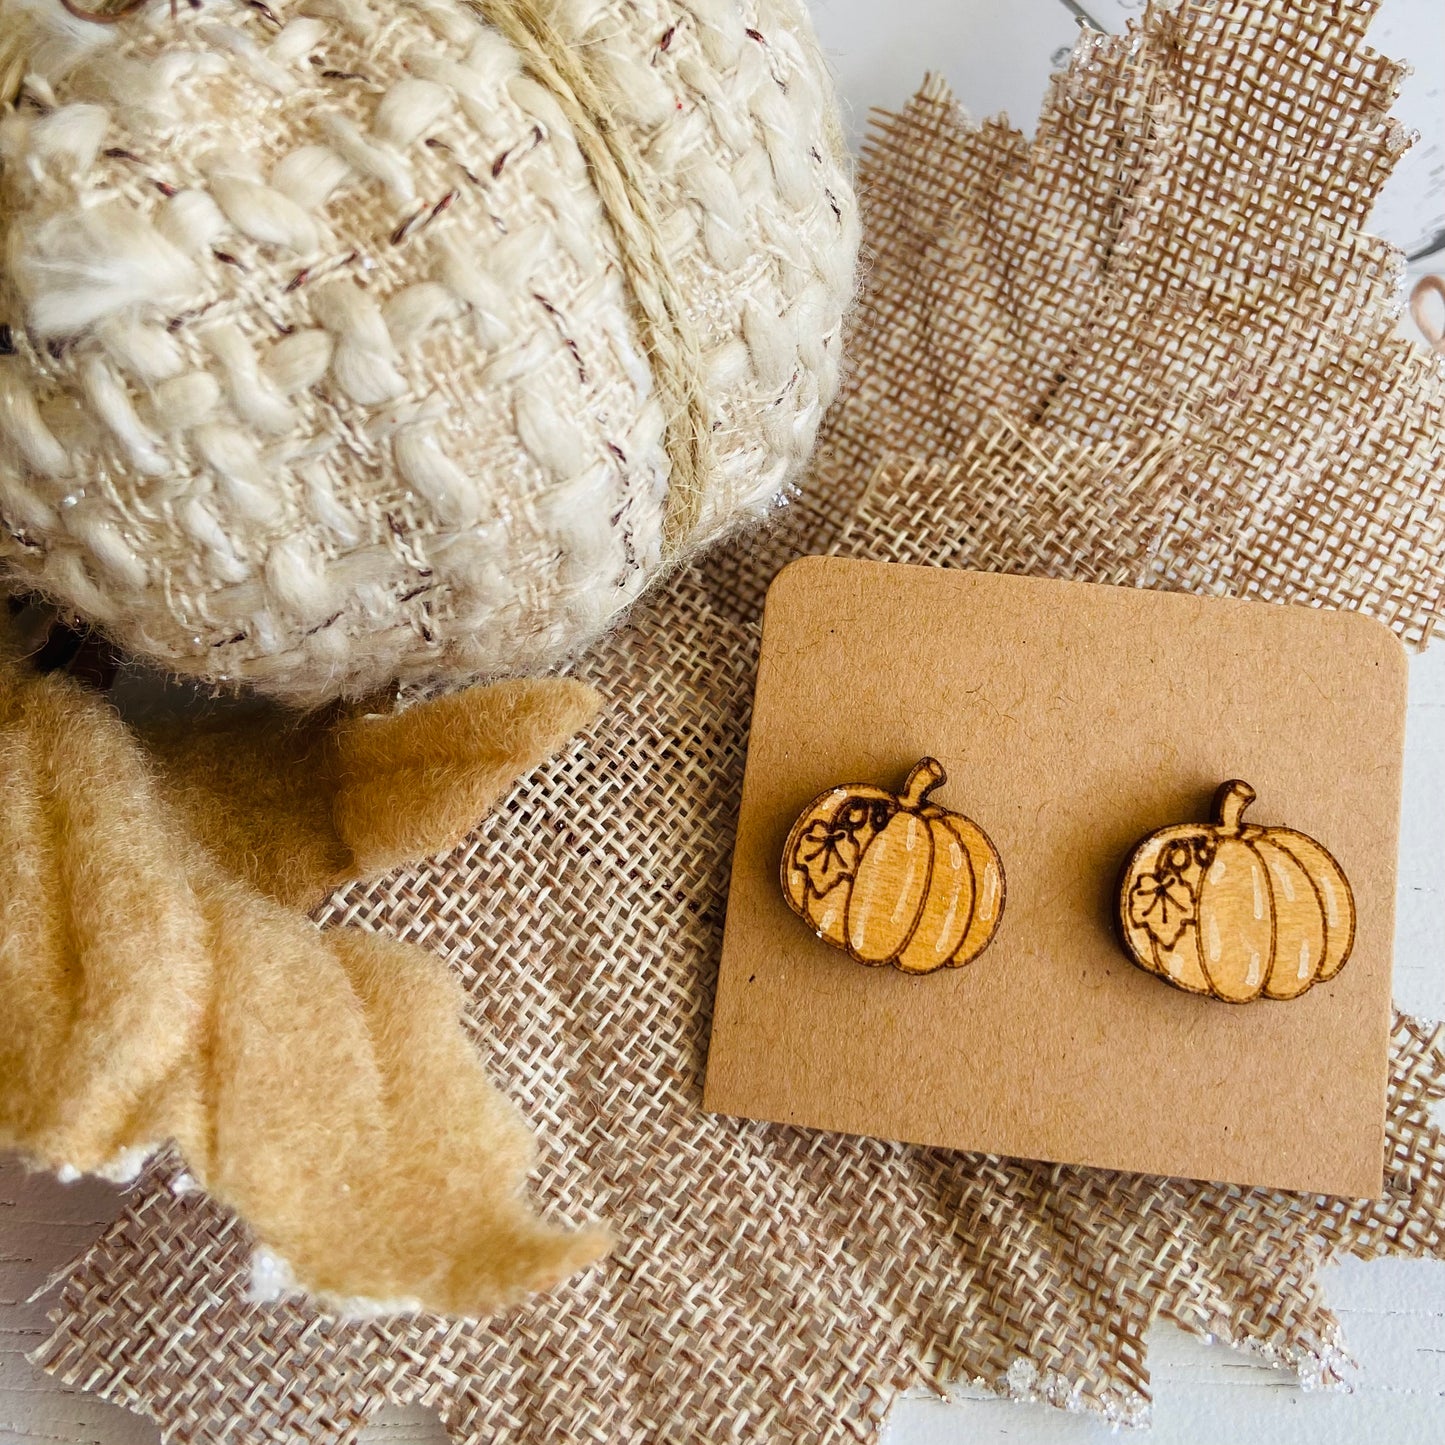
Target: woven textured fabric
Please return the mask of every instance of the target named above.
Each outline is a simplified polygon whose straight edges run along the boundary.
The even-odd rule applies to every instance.
[[[858,221],[830,83],[801,0],[209,0],[177,13],[161,2],[111,28],[71,21],[57,0],[0,0],[0,78],[24,76],[0,139],[0,340],[0,564],[13,583],[38,589],[97,624],[131,652],[210,681],[240,680],[303,704],[400,680],[455,680],[546,665],[600,631],[664,566],[770,507],[806,459],[837,382],[843,311],[852,298]]]
[[[544,1141],[538,1195],[561,1220],[607,1217],[623,1241],[614,1259],[497,1322],[324,1321],[300,1301],[247,1305],[248,1238],[238,1224],[158,1168],[62,1288],[43,1361],[59,1376],[155,1416],[173,1441],[222,1441],[242,1415],[255,1438],[348,1441],[382,1400],[435,1404],[456,1441],[870,1440],[895,1389],[962,1378],[1131,1421],[1147,1416],[1146,1326],[1155,1317],[1250,1348],[1324,1385],[1340,1377],[1345,1347],[1314,1276],[1339,1253],[1445,1255],[1445,1138],[1428,1115],[1445,1094],[1445,1032],[1402,1016],[1393,1031],[1385,1195],[1361,1204],[966,1155],[705,1116],[697,1109],[763,589],[780,562],[802,550],[1357,605],[1421,641],[1439,606],[1442,367],[1388,339],[1394,259],[1357,230],[1401,140],[1384,116],[1396,70],[1362,46],[1366,8],[1281,0],[1202,0],[1119,38],[1087,38],[1052,89],[1034,144],[997,125],[971,131],[938,85],[874,128],[864,170],[871,260],[845,395],[829,424],[814,481],[767,537],[725,547],[652,598],[581,667],[612,701],[595,731],[523,785],[455,855],[335,901],[330,916],[419,938],[454,961],[468,985],[481,1047]]]

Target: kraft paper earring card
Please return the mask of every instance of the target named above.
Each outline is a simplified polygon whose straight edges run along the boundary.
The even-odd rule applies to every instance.
[[[1406,672],[1404,649],[1386,628],[1355,613],[817,556],[786,567],[769,592],[704,1098],[706,1109],[780,1123],[1030,1158],[1359,1197],[1381,1188]],[[1349,966],[1317,969],[1299,996],[1232,1007],[1159,978],[1133,960],[1119,937],[1119,889],[1139,840],[1190,819],[1209,820],[1221,779],[1248,779],[1255,793],[1249,823],[1327,841],[1353,892]],[[982,823],[1007,871],[1007,908],[987,949],[962,968],[864,967],[815,933],[779,884],[786,844],[800,815],[842,780],[874,780],[894,790],[923,757],[947,773],[927,802]]]

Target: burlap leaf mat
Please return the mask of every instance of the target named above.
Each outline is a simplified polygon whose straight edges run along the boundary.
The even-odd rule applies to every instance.
[[[1154,1315],[1259,1351],[1324,1384],[1339,1378],[1344,1348],[1314,1275],[1332,1254],[1445,1254],[1445,1140],[1427,1114],[1445,1094],[1445,1033],[1402,1016],[1394,1032],[1386,1196],[1367,1205],[961,1155],[702,1116],[698,1100],[763,588],[779,564],[798,551],[821,550],[1363,607],[1422,641],[1439,612],[1442,581],[1442,368],[1391,335],[1398,258],[1358,230],[1403,138],[1385,115],[1398,72],[1362,44],[1371,5],[1214,0],[1151,16],[1130,37],[1086,39],[1051,91],[1033,144],[998,124],[971,131],[938,85],[875,126],[864,161],[872,254],[847,395],[833,417],[814,481],[765,540],[724,550],[650,600],[580,666],[612,702],[596,730],[516,789],[501,811],[451,857],[334,901],[329,916],[412,934],[450,959],[468,983],[481,1047],[544,1141],[538,1194],[559,1218],[607,1217],[622,1237],[612,1261],[493,1322],[323,1320],[301,1303],[247,1304],[249,1242],[240,1226],[159,1164],[63,1287],[42,1361],[58,1375],[153,1416],[177,1442],[231,1439],[349,1441],[382,1401],[434,1403],[457,1441],[870,1440],[895,1389],[960,1377],[1137,1422],[1148,1412],[1143,1334]]]

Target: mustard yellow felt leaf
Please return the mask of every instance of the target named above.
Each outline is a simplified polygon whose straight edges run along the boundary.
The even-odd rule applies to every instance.
[[[449,849],[462,839],[504,791],[597,715],[600,700],[595,690],[570,678],[514,679],[476,687],[394,711],[387,707],[335,707],[303,715],[272,706],[197,720],[189,717],[145,728],[140,735],[167,799],[222,865],[283,902],[311,909],[341,885]]]
[[[303,1287],[330,1299],[480,1314],[508,1304],[600,1256],[608,1239],[598,1228],[571,1232],[540,1220],[523,1194],[533,1143],[517,1111],[489,1082],[460,1022],[461,997],[444,963],[416,946],[351,928],[322,930],[286,901],[320,889],[333,870],[446,846],[516,773],[556,746],[596,703],[573,684],[536,684],[539,706],[529,712],[517,685],[447,699],[442,715],[450,743],[426,764],[437,737],[425,703],[393,719],[313,719],[289,734],[291,748],[231,750],[238,738],[266,739],[246,723],[209,730],[161,754],[160,770],[106,701],[62,677],[36,675],[12,655],[0,658],[0,1143],[46,1168],[127,1175],[152,1151],[173,1140],[200,1184],[241,1214]],[[223,782],[251,800],[219,823]],[[309,774],[293,772],[307,757],[326,760]]]

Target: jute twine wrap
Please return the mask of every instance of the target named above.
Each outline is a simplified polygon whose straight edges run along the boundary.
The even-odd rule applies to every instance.
[[[895,1389],[960,1377],[1133,1421],[1148,1413],[1144,1332],[1154,1316],[1256,1351],[1323,1385],[1339,1379],[1345,1346],[1315,1281],[1321,1262],[1343,1253],[1445,1255],[1445,1138],[1428,1114],[1445,1096],[1445,1032],[1401,1016],[1393,1033],[1384,1197],[1362,1204],[950,1153],[702,1116],[698,1101],[763,589],[779,562],[803,549],[1357,605],[1420,640],[1439,611],[1442,367],[1388,338],[1392,257],[1358,230],[1399,142],[1384,115],[1396,71],[1362,46],[1367,10],[1284,0],[1213,0],[1147,19],[1137,36],[1087,39],[1050,94],[1034,144],[997,125],[970,131],[938,85],[874,128],[866,159],[872,266],[848,391],[831,424],[815,482],[766,541],[712,555],[593,651],[582,669],[612,701],[596,730],[517,789],[503,810],[451,857],[335,900],[328,915],[416,936],[451,959],[469,985],[479,1043],[543,1140],[539,1193],[562,1219],[604,1215],[623,1239],[611,1262],[496,1322],[328,1322],[300,1303],[246,1305],[248,1238],[235,1221],[158,1169],[63,1287],[43,1360],[55,1374],[157,1417],[173,1441],[222,1441],[245,1419],[248,1439],[350,1441],[383,1400],[434,1404],[456,1441],[870,1440]]]
[[[531,0],[465,0],[469,9],[501,32],[526,59],[525,64],[563,109],[589,167],[600,201],[617,242],[667,421],[666,442],[671,464],[663,519],[662,552],[668,558],[685,549],[698,529],[712,451],[711,416],[705,397],[710,379],[689,313],[689,302],[677,280],[653,205],[645,166],[610,101],[579,58],[586,53],[562,35],[543,7]]]

